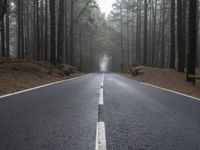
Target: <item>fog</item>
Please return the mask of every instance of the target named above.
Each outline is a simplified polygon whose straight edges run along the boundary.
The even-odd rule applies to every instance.
[[[104,55],[100,61],[100,71],[103,72],[108,72],[109,70],[109,57],[105,55]]]

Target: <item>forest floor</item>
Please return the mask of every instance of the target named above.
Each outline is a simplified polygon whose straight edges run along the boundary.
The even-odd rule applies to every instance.
[[[2,95],[10,93],[15,92],[29,88],[32,88],[37,86],[54,82],[71,78],[82,75],[76,69],[73,73],[67,76],[64,71],[57,67],[47,62],[29,62],[14,60],[8,60],[0,58],[0,95]],[[64,67],[66,68],[67,67],[72,67],[68,65]]]
[[[143,74],[144,75],[134,76],[130,75],[132,74],[122,74],[122,75],[138,81],[147,83],[158,86],[164,88],[172,90],[185,94],[190,95],[195,97],[200,98],[200,81],[198,80],[196,81],[196,85],[194,86],[193,87],[192,83],[186,82],[186,77],[185,73],[181,73],[171,69],[163,69],[148,67],[144,67],[141,70]],[[197,69],[197,73],[200,77],[200,69]]]

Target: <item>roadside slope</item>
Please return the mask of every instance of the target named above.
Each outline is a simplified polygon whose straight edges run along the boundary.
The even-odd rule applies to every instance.
[[[141,74],[137,76],[133,76],[130,74],[121,74],[123,75],[130,78],[138,81],[147,83],[155,85],[160,87],[165,88],[176,91],[182,93],[186,94],[200,98],[200,83],[198,80],[195,86],[192,85],[192,83],[186,82],[185,78],[185,73],[181,73],[171,69],[163,69],[148,67],[142,67],[141,71],[140,69]],[[200,71],[198,69],[196,73],[200,75]]]
[[[71,78],[80,75],[78,71],[73,72],[73,74],[67,76],[63,70],[59,68],[58,68],[51,64],[47,62],[29,62],[13,60],[1,60],[0,63],[0,95],[9,94],[7,93],[15,92],[29,88],[57,81]]]

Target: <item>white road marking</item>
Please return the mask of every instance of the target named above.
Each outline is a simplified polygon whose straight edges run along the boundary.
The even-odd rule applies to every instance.
[[[100,92],[99,101],[99,105],[104,105],[103,95],[104,93],[103,86],[104,88],[104,76],[105,78],[104,73],[103,74],[101,83]]]
[[[106,150],[107,148],[106,140],[105,123],[103,122],[98,122],[97,125],[97,133],[98,135],[96,139],[96,150]]]
[[[102,82],[104,82],[104,80],[105,76],[103,72]]]
[[[104,76],[105,78],[104,74],[103,72],[103,74],[101,84],[101,88],[103,88],[104,84]]]
[[[141,84],[153,87],[159,89],[170,92],[180,95],[186,97],[200,101],[200,99],[192,96],[189,96],[189,95],[178,92],[164,88],[160,87],[150,84],[142,82],[140,82]]]
[[[101,87],[100,92],[99,105],[104,105],[103,94],[103,87],[102,89]]]
[[[200,101],[200,98],[199,98],[185,94],[175,91],[164,88],[158,86],[143,82],[138,81],[138,83],[149,86],[162,90],[173,93],[179,95],[189,98],[199,101]],[[122,77],[127,79],[127,77],[121,75],[119,76],[123,76]]]
[[[101,82],[101,88],[103,88],[104,84],[104,82]]]
[[[97,120],[96,135],[96,146],[95,150],[106,150],[107,148],[106,142],[106,138],[105,123],[103,122],[98,122]],[[101,84],[100,93],[99,102],[99,106],[104,105],[103,96],[103,91],[104,77],[105,77],[103,73],[103,75]]]
[[[97,120],[96,129],[96,137],[95,150],[99,150],[99,140],[98,133],[99,135],[98,127],[99,129],[98,125],[98,121]]]
[[[23,93],[34,90],[46,87],[57,84],[68,81],[74,80],[79,78],[81,77],[74,77],[76,78],[66,79],[68,80],[63,80],[56,82],[55,82],[48,84],[43,85],[28,89],[16,92],[4,95],[0,96],[0,99],[11,96]]]

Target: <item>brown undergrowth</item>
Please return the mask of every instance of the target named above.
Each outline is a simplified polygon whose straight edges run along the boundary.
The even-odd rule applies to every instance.
[[[133,76],[129,74],[121,74],[123,75],[130,78],[138,81],[147,83],[155,85],[161,87],[176,91],[193,96],[200,98],[200,81],[197,80],[196,84],[194,87],[191,82],[186,82],[186,77],[185,73],[181,73],[176,71],[172,69],[163,69],[148,67],[142,67],[141,71],[142,73],[142,74],[137,76]],[[197,69],[197,73],[200,77],[200,69]]]
[[[55,66],[48,62],[27,62],[23,61],[13,60],[4,59],[0,58],[0,95],[8,94],[9,93],[18,91],[29,88],[49,83],[71,78],[79,75],[81,74],[77,71],[67,76],[65,73],[66,71],[64,71],[58,67]],[[65,64],[65,70],[67,66]]]

